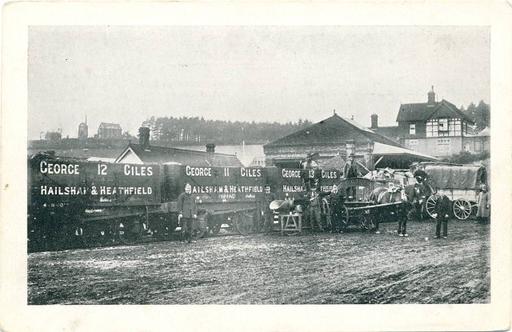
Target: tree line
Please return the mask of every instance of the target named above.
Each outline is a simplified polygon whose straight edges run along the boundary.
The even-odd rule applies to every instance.
[[[312,125],[312,121],[299,119],[297,122],[280,123],[276,122],[258,122],[211,120],[207,120],[202,117],[160,117],[156,118],[153,116],[142,123],[142,125],[150,128],[151,140],[158,141],[163,143],[184,144],[199,144],[213,142],[220,144],[241,144],[243,141],[247,144],[259,144],[266,143],[306,127]]]
[[[476,128],[478,131],[483,129],[486,127],[490,127],[490,106],[482,100],[476,106],[472,101],[465,110],[464,106],[461,106],[461,111],[463,112],[475,121]]]
[[[156,118],[153,116],[142,123],[142,125],[151,128],[151,139],[158,142],[178,144],[202,144],[210,142],[215,142],[218,144],[240,144],[244,142],[247,144],[260,144],[269,142],[311,125],[312,121],[305,119],[300,119],[296,122],[279,123],[277,122],[257,122],[213,120],[207,120],[202,117],[160,117]],[[476,105],[472,102],[465,109],[462,105],[460,110],[466,114],[475,121],[477,131],[481,130],[486,127],[490,126],[490,106],[482,100]]]

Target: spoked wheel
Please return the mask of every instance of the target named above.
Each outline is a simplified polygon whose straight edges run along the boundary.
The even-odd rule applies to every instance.
[[[350,212],[348,208],[344,204],[342,211],[341,221],[344,223],[344,226],[341,227],[346,228],[350,225]]]
[[[472,206],[470,202],[464,199],[458,199],[453,202],[453,206],[452,209],[455,217],[459,220],[464,220],[468,219],[471,214],[472,210]]]
[[[425,207],[426,211],[430,218],[431,218],[435,219],[437,216],[436,210],[435,209],[438,197],[434,195],[430,195],[432,196],[429,196],[425,203]]]
[[[242,235],[247,235],[253,232],[254,232],[254,228],[253,217],[251,214],[243,213],[244,214],[237,213],[232,216],[232,221],[238,233]]]

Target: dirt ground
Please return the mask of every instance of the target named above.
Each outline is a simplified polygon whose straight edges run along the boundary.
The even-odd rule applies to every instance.
[[[381,224],[381,234],[363,233],[357,230],[343,234],[312,233],[290,236],[276,234],[256,234],[244,237],[239,235],[210,237],[187,244],[175,241],[147,243],[141,245],[33,253],[28,255],[28,304],[283,304],[321,303],[342,304],[373,303],[484,303],[490,301],[490,272],[489,225],[478,225],[473,221],[449,221],[449,239],[433,239],[434,222],[409,222],[409,238],[398,237],[395,232],[396,224]]]

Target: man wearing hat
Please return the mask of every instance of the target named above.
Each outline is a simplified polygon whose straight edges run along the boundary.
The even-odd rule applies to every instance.
[[[343,178],[347,179],[354,178],[360,176],[360,173],[355,162],[354,161],[354,153],[350,153],[344,166],[343,171]],[[347,190],[347,198],[355,199],[356,193],[355,187],[348,187]]]

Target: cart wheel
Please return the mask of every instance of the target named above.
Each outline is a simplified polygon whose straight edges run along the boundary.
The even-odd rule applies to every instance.
[[[343,205],[343,208],[341,212],[341,217],[340,219],[343,224],[345,224],[341,226],[344,228],[345,228],[349,226],[350,217],[349,212],[349,208],[348,210],[347,206]]]
[[[254,228],[252,215],[248,214],[241,214],[237,213],[233,215],[232,220],[233,223],[235,228],[239,234],[243,235],[247,235],[253,232]]]
[[[453,202],[453,212],[455,217],[460,220],[464,220],[468,219],[471,214],[472,210],[472,207],[470,202],[464,199],[458,199]]]
[[[430,196],[429,196],[425,203],[425,207],[426,211],[429,216],[430,217],[434,219],[437,217],[437,213],[435,212],[435,208],[437,200],[437,196],[433,195],[432,195]]]

